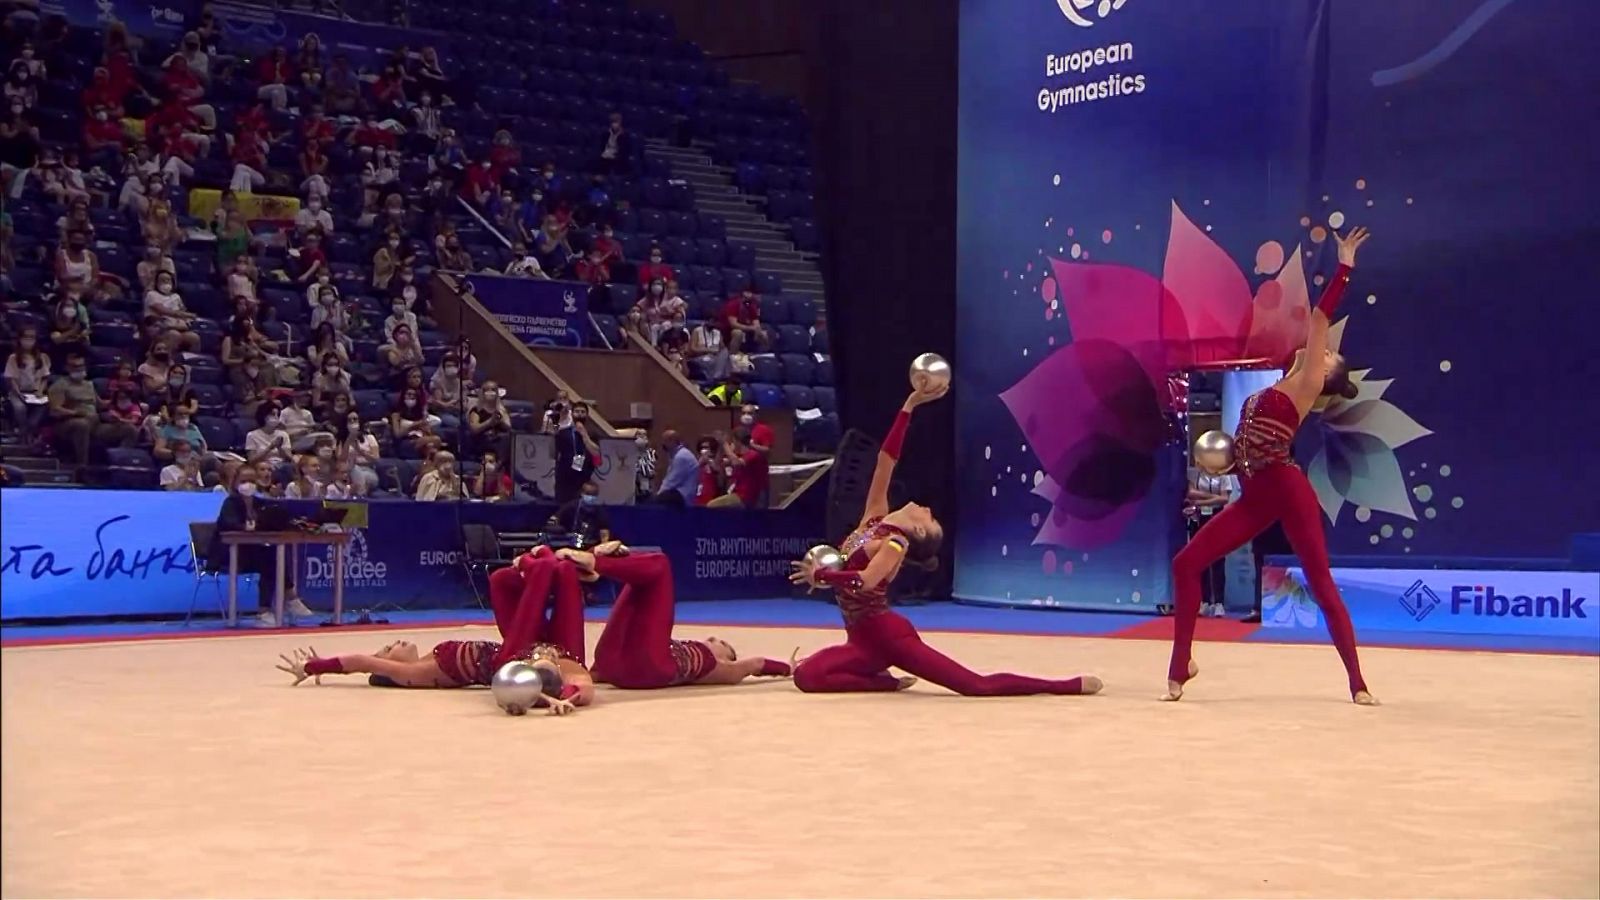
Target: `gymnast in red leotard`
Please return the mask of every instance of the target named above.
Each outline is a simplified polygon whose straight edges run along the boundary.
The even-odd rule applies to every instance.
[[[1305,572],[1312,595],[1321,608],[1331,637],[1346,669],[1351,697],[1359,705],[1377,705],[1361,674],[1352,622],[1331,575],[1319,503],[1310,482],[1291,457],[1290,446],[1302,421],[1321,396],[1338,394],[1348,399],[1357,395],[1344,358],[1327,347],[1330,319],[1349,281],[1358,248],[1371,236],[1364,227],[1337,238],[1339,267],[1311,315],[1307,345],[1297,353],[1287,375],[1277,383],[1246,399],[1234,444],[1236,462],[1243,487],[1242,496],[1205,524],[1175,557],[1172,567],[1175,596],[1175,629],[1165,700],[1180,700],[1186,683],[1199,672],[1191,656],[1195,624],[1201,600],[1201,574],[1211,565],[1279,520]]]
[[[378,653],[320,657],[313,648],[297,650],[288,655],[279,655],[283,663],[275,667],[291,675],[296,686],[309,678],[320,685],[323,674],[369,674],[369,683],[375,686],[432,689],[449,689],[489,685],[495,672],[506,662],[504,644],[491,641],[443,641],[424,657],[415,644],[402,640],[386,645]],[[560,688],[541,703],[553,715],[562,715],[594,702],[594,683],[586,668],[554,645],[540,644],[529,647],[511,659],[526,659],[535,667],[551,672]]]
[[[569,549],[558,550],[556,556],[595,574],[624,584],[596,647],[594,672],[596,680],[626,689],[649,689],[691,684],[735,684],[754,676],[790,676],[792,664],[759,657],[739,659],[731,645],[712,636],[703,641],[673,640],[675,598],[670,561],[660,552],[634,552],[613,540],[597,546],[592,553]]]
[[[540,643],[554,644],[579,663],[585,663],[584,602],[576,566],[556,560],[550,547],[541,546],[519,556],[512,565],[495,571],[489,575],[489,595],[497,626],[507,647],[513,648],[507,662],[519,650]]]
[[[926,507],[912,503],[891,512],[888,507],[888,489],[913,409],[945,395],[948,384],[927,392],[914,392],[902,408],[880,450],[861,524],[839,545],[846,564],[838,571],[815,569],[808,560],[795,563],[794,583],[833,588],[845,622],[847,642],[813,653],[795,667],[794,684],[804,692],[860,692],[905,690],[920,677],[965,696],[1000,696],[1046,694],[1068,695],[1097,693],[1103,687],[1100,679],[1092,675],[1053,680],[1003,673],[981,675],[966,668],[923,643],[911,621],[889,608],[886,590],[903,563],[924,564],[936,561],[943,529]],[[913,676],[899,679],[888,671],[892,665]]]

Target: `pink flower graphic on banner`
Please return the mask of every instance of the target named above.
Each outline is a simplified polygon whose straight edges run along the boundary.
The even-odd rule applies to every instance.
[[[1052,504],[1034,542],[1087,550],[1117,540],[1148,494],[1156,471],[1156,454],[1169,437],[1165,413],[1174,406],[1167,375],[1199,367],[1253,361],[1281,362],[1305,342],[1310,308],[1300,246],[1288,255],[1277,244],[1263,244],[1253,260],[1258,270],[1282,267],[1253,293],[1241,268],[1174,204],[1162,278],[1128,266],[1050,259],[1051,280],[1046,286],[1067,316],[1073,339],[1000,395],[1029,442],[1045,476],[1034,492]],[[1364,413],[1349,423],[1358,434],[1373,413]],[[1358,451],[1366,438],[1350,438],[1350,453]],[[1392,418],[1386,410],[1380,418],[1387,429]]]

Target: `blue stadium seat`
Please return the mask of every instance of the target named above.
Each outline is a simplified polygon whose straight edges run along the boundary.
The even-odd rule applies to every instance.
[[[761,382],[776,383],[784,381],[782,364],[778,359],[770,355],[758,355],[750,357],[754,368],[750,376],[752,380]]]
[[[607,294],[609,305],[609,311],[619,315],[631,309],[637,299],[638,293],[637,287],[631,284],[613,283],[608,286]]]
[[[728,241],[728,266],[748,271],[754,269],[756,264],[756,251],[753,245],[737,241]]]
[[[110,479],[113,486],[129,489],[144,489],[156,486],[158,479],[158,470],[153,459],[145,450],[134,448],[108,448],[106,451],[108,464],[111,470]]]
[[[721,239],[702,237],[696,241],[696,249],[694,262],[703,266],[721,267],[725,263],[727,256],[727,246]]]
[[[365,389],[353,391],[352,398],[363,421],[371,421],[386,418],[390,410],[391,403],[387,394],[382,390]]]
[[[812,338],[808,329],[802,326],[785,324],[778,326],[778,339],[776,348],[780,353],[789,354],[802,354],[810,351]]]
[[[747,385],[747,396],[760,407],[767,408],[781,408],[784,404],[784,394],[782,389],[775,384],[757,382]]]
[[[786,320],[796,325],[813,326],[817,319],[817,304],[815,300],[809,297],[789,295],[786,299],[789,305],[789,312]]]
[[[759,303],[761,320],[763,324],[775,326],[783,326],[789,322],[788,307],[784,300],[779,297],[762,296]]]
[[[785,402],[790,409],[803,410],[816,408],[817,404],[812,388],[802,385],[790,384],[784,386]]]
[[[701,237],[719,239],[726,239],[726,222],[721,216],[701,211],[698,215],[699,224],[698,233]]]
[[[194,383],[192,388],[203,412],[210,413],[220,413],[225,405],[225,398],[222,388],[216,384]]]
[[[831,357],[824,357],[821,361],[817,362],[814,369],[813,384],[821,386],[830,386],[834,384],[833,368]]]
[[[740,292],[752,284],[748,271],[740,268],[725,268],[721,271],[723,289],[731,294]]]
[[[816,365],[810,356],[803,354],[791,354],[785,353],[780,358],[786,383],[810,386],[816,380],[815,371]]]
[[[208,447],[214,451],[243,446],[243,436],[236,433],[232,422],[226,418],[201,414],[196,419],[196,424],[200,429]]]
[[[756,272],[754,279],[754,283],[759,291],[764,294],[777,295],[782,293],[782,280],[778,274],[763,272]]]
[[[811,389],[816,403],[816,407],[824,413],[837,413],[836,396],[833,387],[817,386]]]
[[[618,321],[614,316],[596,313],[594,318],[600,333],[608,341],[613,349],[623,349],[627,347],[627,341],[623,338],[622,330]],[[597,338],[595,345],[604,346]]]

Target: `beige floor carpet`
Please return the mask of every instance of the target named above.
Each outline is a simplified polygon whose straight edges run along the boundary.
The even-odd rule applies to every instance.
[[[6,897],[817,897],[1294,896],[1594,897],[1600,893],[1600,661],[1588,658],[1367,649],[1363,662],[1383,708],[1361,709],[1343,700],[1343,674],[1332,648],[1202,643],[1196,651],[1204,670],[1181,705],[1158,704],[1168,646],[1141,641],[930,634],[930,642],[976,668],[1051,674],[1097,671],[1109,685],[1099,698],[962,699],[925,684],[904,695],[806,696],[786,682],[644,693],[602,692],[599,705],[567,719],[504,717],[485,692],[370,689],[354,677],[291,690],[271,663],[294,643],[278,635],[3,650],[0,892]],[[796,642],[811,650],[837,639],[827,631],[727,629],[723,634],[744,652],[786,657]],[[322,653],[367,651],[402,634],[310,633]],[[404,632],[425,647],[447,637],[487,637],[483,630]]]

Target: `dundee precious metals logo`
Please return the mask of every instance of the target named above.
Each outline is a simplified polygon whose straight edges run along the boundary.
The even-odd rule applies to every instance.
[[[1400,596],[1399,601],[1402,606],[1412,618],[1419,622],[1425,620],[1435,608],[1442,604],[1442,600],[1419,578]]]
[[[1123,8],[1129,0],[1055,0],[1058,6],[1067,19],[1077,26],[1086,28],[1095,26],[1097,20],[1103,20],[1114,12]]]

